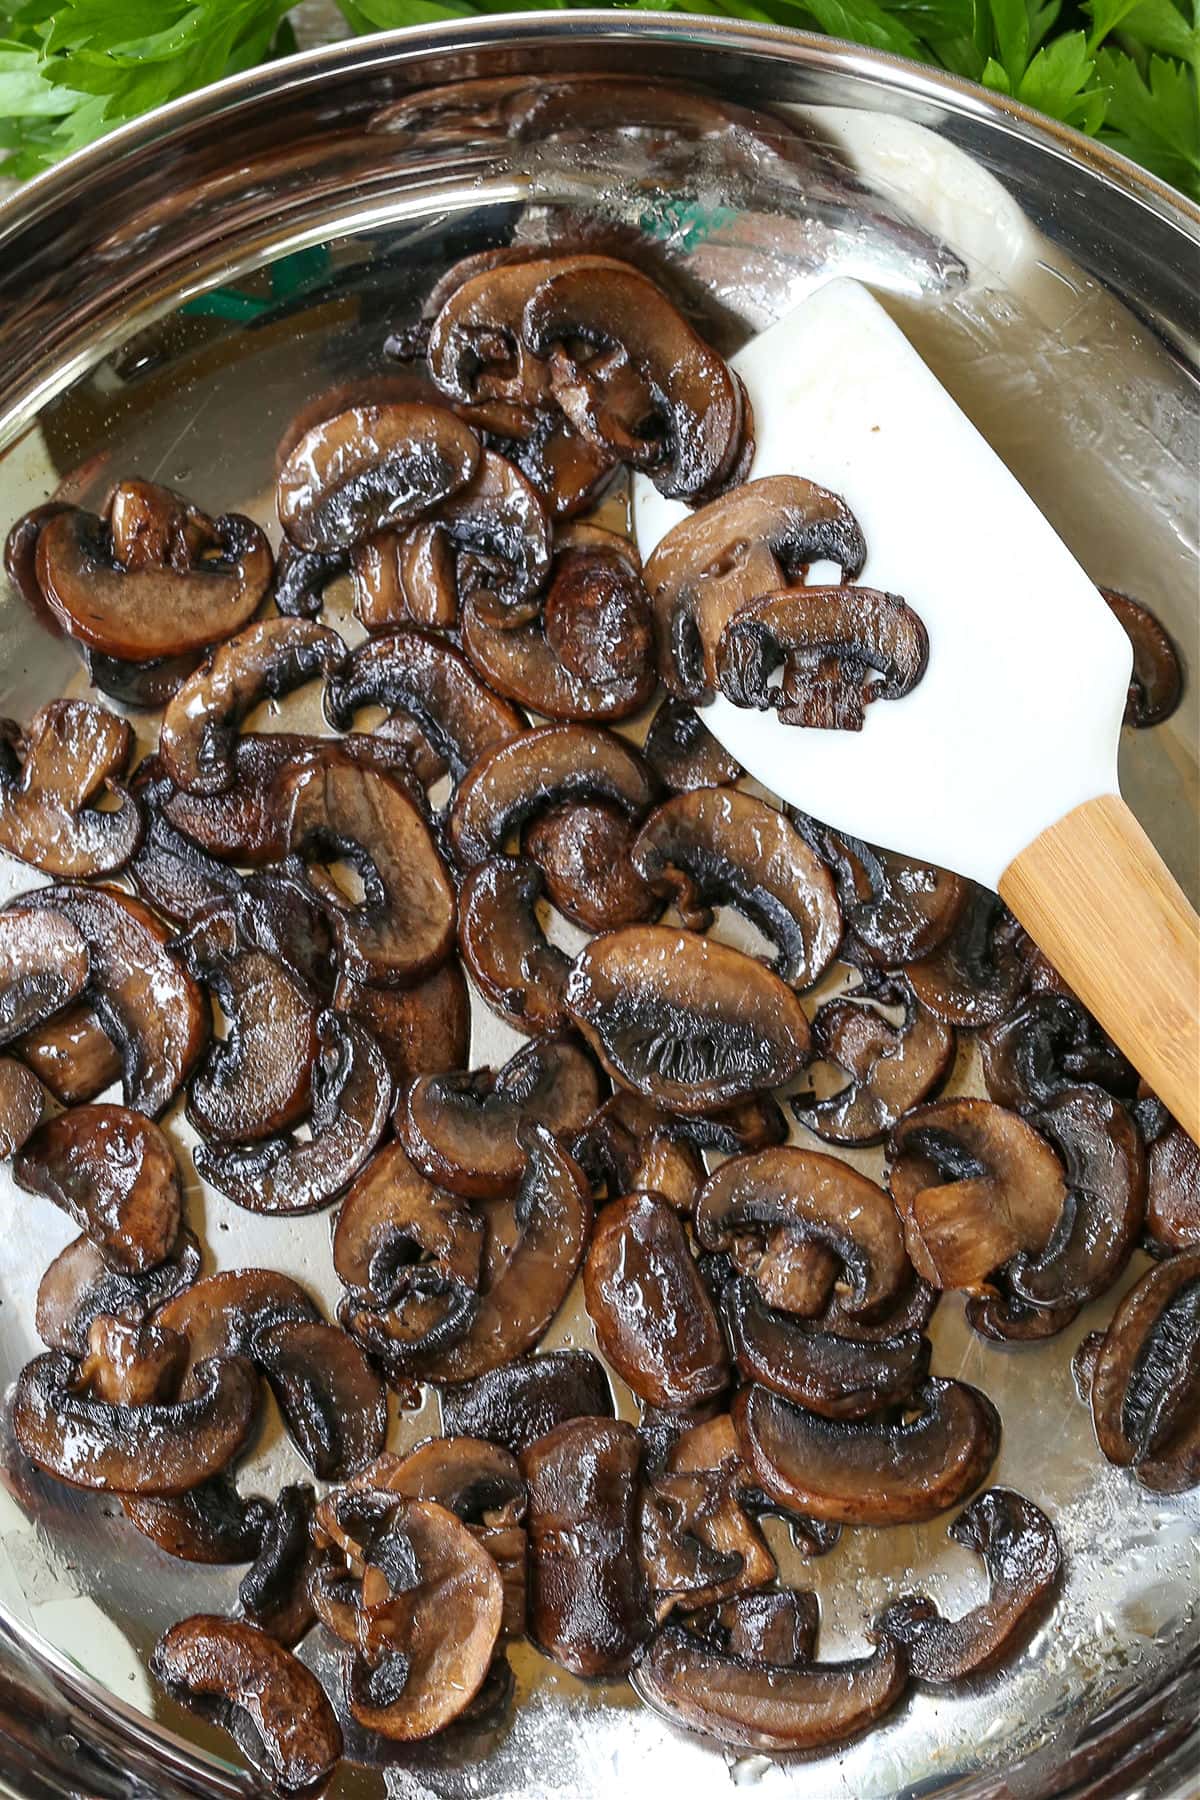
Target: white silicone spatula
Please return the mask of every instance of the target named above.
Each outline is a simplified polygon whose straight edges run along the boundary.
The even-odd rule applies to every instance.
[[[1188,1131],[1200,1137],[1200,921],[1118,792],[1117,744],[1132,661],[1128,641],[1088,577],[1016,481],[874,299],[855,282],[832,282],[733,357],[755,410],[756,449],[750,476],[802,475],[843,496],[863,528],[869,553],[860,581],[904,596],[926,624],[930,647],[926,676],[906,699],[869,706],[861,733],[796,728],[718,697],[703,711],[705,723],[752,775],[782,798],[849,834],[957,871],[994,888]],[[634,525],[643,559],[687,510],[637,478]]]

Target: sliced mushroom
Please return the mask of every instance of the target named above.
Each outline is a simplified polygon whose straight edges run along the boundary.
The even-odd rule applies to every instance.
[[[136,1323],[102,1314],[92,1321],[77,1376],[77,1386],[96,1400],[121,1408],[141,1407],[170,1399],[177,1390],[189,1351],[186,1342],[180,1335],[155,1324]]]
[[[1046,1515],[1030,1501],[1007,1488],[993,1488],[976,1497],[948,1529],[952,1541],[981,1555],[989,1581],[989,1599],[956,1620],[945,1619],[926,1596],[907,1594],[888,1606],[877,1621],[877,1630],[903,1644],[913,1677],[932,1686],[950,1686],[991,1670],[1009,1657],[1026,1639],[1054,1597],[1061,1576],[1062,1556],[1055,1530]]]
[[[435,1183],[467,1198],[501,1198],[513,1192],[525,1169],[526,1154],[518,1138],[522,1120],[545,1125],[555,1136],[568,1139],[582,1127],[601,1099],[597,1074],[589,1058],[572,1041],[533,1040],[498,1070],[488,1068],[417,1078],[402,1099],[395,1122],[397,1135],[418,1167]]]
[[[655,926],[633,926],[598,937],[579,954],[568,979],[565,997],[568,1011],[616,1081],[674,1110],[689,1113],[709,1111],[794,1078],[809,1060],[809,1027],[795,993],[758,960],[716,941]]]
[[[239,1615],[289,1649],[296,1644],[315,1622],[316,1615],[309,1594],[310,1579],[324,1557],[313,1543],[310,1530],[315,1496],[309,1484],[290,1484],[282,1487],[264,1522],[261,1539],[251,1564],[238,1587]]]
[[[8,1160],[21,1150],[41,1122],[45,1097],[42,1087],[36,1076],[28,1067],[10,1057],[0,1055],[0,1161]]]
[[[677,1607],[689,1612],[761,1588],[776,1578],[776,1561],[742,1499],[749,1481],[726,1413],[679,1432],[666,1451],[661,1468],[644,1476],[639,1520],[640,1552],[648,1584],[654,1594],[654,1614],[659,1621]]]
[[[1138,1075],[1114,1043],[1078,1001],[1065,994],[1040,991],[1027,996],[1010,1015],[982,1030],[979,1039],[983,1076],[991,1099],[1013,1108],[1043,1106],[1064,1089],[1087,1083],[1096,1085],[1121,1098],[1132,1098],[1137,1086]]]
[[[334,990],[333,939],[326,916],[305,883],[294,882],[278,871],[250,872],[241,877],[229,896],[240,943],[275,958],[304,989],[326,1001],[331,998]]]
[[[22,896],[20,908],[43,908],[66,917],[81,933],[89,950],[89,992],[101,1024],[118,1046],[122,1056],[124,1097],[127,1105],[156,1118],[189,1075],[208,1038],[210,1014],[201,990],[169,948],[169,933],[140,901],[114,888],[56,884]]]
[[[459,945],[465,965],[489,1005],[517,1030],[527,1033],[560,1033],[570,1024],[562,999],[570,964],[568,955],[548,940],[537,913],[543,890],[542,874],[534,863],[524,858],[493,856],[473,869],[462,886],[459,910]]]
[[[179,1559],[204,1565],[222,1565],[252,1562],[259,1554],[273,1509],[262,1498],[243,1498],[229,1473],[221,1473],[176,1496],[122,1495],[122,1511],[136,1529],[167,1553]]]
[[[483,451],[474,432],[447,409],[419,404],[395,403],[352,407],[311,427],[291,449],[278,477],[277,508],[286,536],[302,550],[330,552],[349,549],[374,532],[402,527],[465,487],[476,471]]]
[[[254,1357],[265,1372],[293,1442],[319,1480],[340,1480],[366,1466],[383,1448],[387,1425],[386,1390],[359,1346],[342,1328],[317,1320],[283,1318],[261,1327],[254,1336]]]
[[[66,916],[15,906],[0,913],[0,1044],[7,1044],[56,1013],[81,994],[89,974],[89,960],[86,942],[77,926]]]
[[[237,1204],[251,1211],[284,1215],[314,1211],[332,1202],[362,1168],[386,1127],[392,1090],[384,1056],[368,1032],[341,1013],[325,1010],[316,1019],[318,1054],[312,1075],[308,1138],[280,1134],[250,1145],[198,1145],[192,1154],[197,1172]]]
[[[1172,1250],[1200,1250],[1200,1148],[1178,1123],[1171,1120],[1166,1129],[1151,1142],[1147,1155],[1148,1180],[1146,1226],[1151,1243]]]
[[[357,710],[369,706],[383,706],[412,716],[437,750],[446,757],[455,780],[489,752],[524,733],[526,722],[518,710],[494,693],[478,675],[464,656],[444,639],[409,627],[382,635],[356,647],[344,674],[327,683],[325,702],[328,719],[338,730],[347,730]]]
[[[835,832],[796,810],[791,815],[799,832],[831,867],[848,932],[842,950],[843,959],[891,970],[927,956],[945,941],[957,922],[972,886],[959,876]]]
[[[69,1107],[89,1101],[122,1078],[123,1056],[101,1025],[94,1007],[84,1002],[66,1008],[45,1023],[24,1034],[13,1046],[61,1105]]]
[[[336,631],[308,620],[279,618],[259,621],[210,652],[196,671],[184,682],[165,709],[158,750],[166,772],[180,788],[201,794],[217,794],[229,788],[235,779],[232,752],[242,720],[261,700],[283,696],[313,678],[337,675],[348,657],[346,647]]]
[[[683,1115],[664,1112],[628,1090],[618,1090],[600,1107],[573,1142],[572,1150],[596,1186],[604,1186],[611,1197],[640,1190],[659,1194],[682,1213],[690,1214],[707,1175],[701,1153],[705,1148],[729,1155],[782,1142],[788,1132],[780,1109],[769,1096],[757,1095],[736,1107],[708,1114]]]
[[[908,963],[906,972],[919,1000],[940,1019],[963,1030],[989,1026],[1011,1013],[1029,981],[1025,952],[1028,942],[1022,929],[997,896],[977,886],[971,890],[951,932],[933,953]]]
[[[722,1292],[722,1312],[738,1369],[747,1378],[814,1412],[833,1419],[857,1419],[905,1401],[928,1374],[931,1345],[918,1331],[909,1331],[877,1341],[863,1342],[841,1337],[803,1319],[766,1307],[753,1280],[742,1275],[727,1283]]]
[[[652,695],[656,679],[652,665],[648,660],[630,677],[605,676],[598,679],[582,677],[563,664],[539,617],[517,626],[491,618],[486,593],[468,599],[462,613],[462,644],[475,667],[502,694],[545,718],[564,721],[615,721],[638,711]]]
[[[867,705],[880,700],[898,700],[911,692],[923,678],[929,654],[928,635],[919,614],[899,596],[863,586],[808,587],[763,595],[740,608],[724,627],[715,655],[721,692],[736,706],[774,711],[781,724],[829,730],[862,730]],[[783,671],[778,684],[771,679],[779,669]]]
[[[888,1141],[889,1188],[901,1218],[908,1252],[918,1273],[939,1287],[973,1287],[1020,1252],[1044,1252],[1058,1225],[1068,1198],[1062,1162],[1043,1136],[1019,1116],[986,1100],[963,1098],[934,1102],[914,1109],[903,1118]]]
[[[323,609],[326,589],[349,572],[350,554],[349,550],[322,551],[300,551],[286,537],[277,555],[274,587],[272,597],[281,616],[296,618],[316,618]]]
[[[569,1348],[551,1350],[494,1368],[467,1382],[444,1388],[441,1394],[442,1427],[447,1436],[466,1436],[491,1440],[518,1456],[533,1442],[569,1420],[586,1416],[612,1418],[614,1409],[611,1388],[604,1367],[590,1351]]]
[[[653,780],[636,750],[615,735],[600,728],[577,725],[549,725],[528,732],[480,757],[458,788],[449,814],[449,837],[457,861],[466,870],[506,847],[507,840],[532,818],[564,800],[607,800],[633,819],[643,815],[653,800]]]
[[[119,553],[121,492],[133,484],[122,484],[113,494],[106,520],[75,508],[46,521],[39,535],[36,559],[37,580],[52,613],[67,633],[99,652],[122,661],[141,663],[201,650],[239,630],[250,619],[268,590],[274,569],[270,547],[259,525],[239,514],[225,514],[214,521],[179,501],[184,524],[141,556]]]
[[[58,879],[102,875],[123,867],[136,852],[144,825],[138,801],[120,779],[128,764],[134,742],[130,726],[105,709],[83,700],[55,700],[40,710],[21,739],[22,757],[18,768],[7,747],[0,755],[0,849]],[[102,810],[95,802],[101,799],[116,800],[116,807]]]
[[[665,1201],[645,1192],[610,1201],[599,1213],[584,1267],[584,1296],[602,1351],[639,1398],[661,1407],[694,1407],[716,1397],[729,1383],[729,1363],[720,1325],[694,1263],[678,1215]]]
[[[114,1270],[98,1245],[86,1234],[74,1240],[50,1263],[39,1285],[34,1318],[38,1335],[51,1349],[64,1350],[77,1359],[84,1357],[88,1333],[93,1320],[103,1314],[138,1323],[195,1281],[200,1267],[200,1247],[193,1234],[183,1227],[168,1258],[138,1276]]]
[[[793,476],[775,476],[746,483],[689,515],[667,533],[646,563],[645,581],[654,605],[660,676],[669,693],[679,700],[702,705],[718,690],[717,650],[726,624],[747,603],[801,578],[811,562],[836,561],[846,581],[855,581],[866,558],[866,544],[858,524],[841,498],[812,483]]]
[[[332,1005],[371,1031],[382,1050],[398,1092],[422,1073],[438,1074],[461,1068],[467,1063],[470,1034],[470,1003],[467,984],[457,959],[446,962],[432,975],[410,989],[382,989],[358,982],[344,972],[338,973]]]
[[[776,944],[775,973],[796,987],[810,987],[832,961],[843,933],[842,917],[830,872],[782,813],[751,796],[733,788],[704,788],[673,797],[657,808],[642,825],[630,855],[635,869],[655,891],[674,902],[689,929],[704,931],[712,922],[712,905],[733,905],[755,924]]]
[[[201,910],[236,894],[243,881],[238,872],[179,830],[166,813],[177,791],[156,754],[145,758],[136,771],[131,787],[142,808],[145,827],[140,847],[128,870],[140,896],[166,918],[187,925]]]
[[[870,1656],[833,1664],[803,1663],[796,1667],[764,1667],[741,1656],[715,1649],[687,1630],[669,1623],[658,1631],[630,1679],[641,1698],[657,1712],[721,1743],[754,1749],[781,1751],[815,1749],[845,1742],[875,1723],[895,1707],[908,1682],[904,1653],[889,1641],[881,1642]]]
[[[661,911],[661,903],[634,868],[629,856],[637,826],[620,808],[605,801],[568,802],[541,813],[530,822],[522,836],[522,848],[542,869],[549,899],[558,910],[590,932],[605,931],[652,918]]]
[[[455,1342],[425,1359],[421,1373],[425,1379],[440,1382],[468,1381],[533,1349],[558,1313],[582,1260],[592,1222],[591,1200],[582,1173],[545,1126],[527,1120],[519,1127],[519,1147],[527,1161],[512,1207],[518,1235],[493,1267],[466,1332]]]
[[[1179,1493],[1200,1483],[1200,1253],[1184,1252],[1149,1270],[1119,1304],[1096,1357],[1091,1384],[1091,1411],[1099,1447],[1109,1461],[1131,1469],[1140,1484],[1156,1493]]]
[[[156,1323],[186,1339],[193,1368],[209,1359],[254,1358],[257,1335],[280,1320],[315,1320],[320,1316],[311,1298],[297,1282],[273,1269],[245,1268],[222,1271],[198,1281],[172,1297],[154,1314]]]
[[[911,1403],[919,1411],[910,1419],[828,1420],[760,1386],[742,1387],[731,1406],[740,1451],[757,1482],[771,1496],[802,1513],[846,1524],[912,1524],[928,1519],[963,1500],[984,1478],[998,1453],[1000,1418],[984,1394],[962,1383],[929,1378],[918,1388]]]
[[[571,1672],[586,1678],[620,1675],[627,1669],[648,1629],[648,1602],[637,1550],[637,1494],[640,1445],[634,1426],[618,1420],[583,1418],[567,1421],[527,1447],[520,1462],[529,1486],[530,1634],[543,1650]]]
[[[95,1104],[69,1110],[42,1125],[29,1139],[14,1164],[14,1176],[21,1189],[46,1196],[100,1245],[113,1268],[138,1274],[165,1260],[175,1243],[181,1220],[181,1194],[174,1154],[168,1139],[151,1120],[123,1106]]]
[[[812,1019],[814,1054],[849,1077],[845,1086],[821,1099],[812,1091],[792,1095],[789,1102],[798,1121],[822,1139],[835,1144],[863,1146],[881,1142],[907,1111],[939,1091],[954,1067],[957,1046],[954,1030],[919,1005],[904,975],[879,976],[872,970],[860,987],[823,1004]],[[893,1025],[881,1008],[902,1007],[903,1021]]]
[[[556,557],[541,610],[546,638],[562,665],[580,680],[610,690],[654,692],[655,666],[653,617],[641,575],[640,559],[633,544],[626,538],[590,523],[560,527],[555,540]]]
[[[1079,1308],[1074,1305],[1044,1308],[1030,1306],[1011,1293],[993,1288],[969,1296],[964,1309],[968,1324],[982,1336],[992,1341],[1006,1343],[1041,1342],[1065,1330],[1078,1316]]]
[[[1123,723],[1138,729],[1160,724],[1172,715],[1179,704],[1183,688],[1183,672],[1178,650],[1156,615],[1145,605],[1122,593],[1101,587],[1099,591],[1130,640],[1134,658]]]
[[[36,551],[42,528],[49,520],[74,510],[71,504],[62,500],[52,500],[34,507],[15,520],[6,537],[3,555],[3,566],[10,583],[30,608],[54,631],[58,631],[58,622],[48,610],[36,573]]]
[[[849,1312],[866,1318],[883,1313],[907,1285],[912,1275],[900,1226],[886,1193],[867,1177],[834,1157],[785,1146],[727,1160],[710,1177],[696,1203],[695,1227],[699,1243],[707,1250],[735,1250],[739,1239],[762,1239],[780,1231],[803,1244],[816,1243],[836,1258],[828,1284],[823,1284],[812,1312],[821,1310],[839,1267],[851,1291],[844,1305]]]
[[[717,1615],[730,1653],[746,1661],[763,1665],[797,1665],[813,1661],[821,1611],[817,1597],[813,1592],[784,1589],[738,1595],[723,1604]]]
[[[320,1792],[342,1755],[343,1740],[336,1716],[319,1681],[291,1651],[251,1623],[210,1615],[196,1615],[173,1624],[159,1639],[149,1663],[153,1676],[177,1701],[224,1728],[253,1767],[278,1791],[287,1795],[308,1795]]]
[[[17,1380],[12,1407],[13,1428],[19,1446],[38,1468],[73,1486],[122,1493],[171,1495],[182,1493],[223,1469],[242,1449],[256,1420],[259,1384],[250,1365],[237,1357],[205,1362],[194,1368],[190,1397],[138,1406],[114,1405],[80,1390],[78,1365],[63,1352],[49,1351],[27,1364]]]
[[[644,754],[651,767],[666,788],[676,792],[687,792],[700,788],[730,785],[741,779],[745,772],[740,764],[709,731],[694,708],[670,694],[658,708],[644,744]]]
[[[436,845],[422,814],[400,785],[381,771],[357,765],[334,750],[308,760],[283,776],[279,795],[296,875],[302,874],[331,911],[340,963],[354,978],[384,987],[409,985],[435,970],[454,947],[455,897]],[[353,903],[322,865],[340,860],[351,863],[361,880],[364,899]]]

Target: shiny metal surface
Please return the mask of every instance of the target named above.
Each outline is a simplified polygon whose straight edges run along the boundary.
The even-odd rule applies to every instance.
[[[598,231],[669,269],[730,348],[834,271],[868,279],[1096,578],[1137,593],[1163,614],[1195,671],[1200,214],[1127,163],[994,97],[904,63],[774,30],[717,22],[574,14],[466,22],[340,46],[221,85],[124,130],[105,150],[85,152],[0,210],[0,523],[57,488],[88,500],[119,472],[167,479],[217,508],[237,504],[268,520],[275,441],[292,413],[318,392],[382,368],[380,345],[455,257],[498,242]],[[508,1733],[459,1766],[426,1749],[340,1781],[338,1795],[639,1795],[687,1788],[700,1800],[738,1784],[825,1800],[890,1800],[901,1795],[1037,1800],[1114,1770],[1115,1791],[1175,1800],[1196,1793],[1200,1572],[1197,1496],[1162,1502],[1100,1463],[1067,1370],[1071,1350],[1111,1309],[1101,1302],[1051,1345],[1008,1353],[981,1345],[948,1300],[935,1323],[935,1368],[979,1382],[1000,1404],[1007,1430],[997,1473],[1055,1514],[1070,1561],[1062,1605],[1011,1670],[950,1701],[916,1695],[884,1728],[837,1754],[788,1766],[749,1756],[735,1763],[635,1708],[622,1688],[585,1689],[525,1649],[516,1658],[521,1702]],[[142,1662],[159,1629],[180,1613],[231,1603],[238,1574],[177,1565],[124,1527],[117,1508],[40,1480],[8,1446],[0,1505],[0,1787],[22,1796],[250,1794],[254,1785],[221,1763],[229,1746],[153,1695]],[[624,128],[618,102],[602,128],[546,131],[532,106],[514,137],[507,105],[467,119],[427,106],[396,118],[404,96],[467,77],[508,77],[529,96],[555,71],[669,76],[749,106],[784,108],[804,140],[664,142]],[[824,1656],[852,1652],[882,1596],[917,1581],[958,1609],[979,1597],[978,1573],[935,1523],[922,1529],[849,1533],[831,1557],[786,1572],[822,1594]],[[1125,746],[1125,792],[1186,884],[1198,877],[1196,707]],[[213,1267],[264,1260],[286,1268],[331,1301],[327,1216],[278,1223],[239,1212],[191,1179],[186,1205]],[[41,1269],[71,1233],[0,1175],[0,1375],[6,1385],[35,1347],[31,1305]],[[22,714],[78,678],[76,657],[7,593],[0,597],[0,709]],[[273,1417],[242,1485],[271,1489],[298,1467]],[[508,1034],[477,1013],[474,1059],[505,1055]],[[586,1314],[568,1308],[547,1342],[588,1341]],[[396,1421],[397,1443],[421,1436],[437,1418],[428,1411]],[[0,898],[31,884],[28,871],[3,866]],[[189,1170],[187,1128],[176,1108],[167,1124]],[[286,722],[313,718],[310,694],[286,706]]]

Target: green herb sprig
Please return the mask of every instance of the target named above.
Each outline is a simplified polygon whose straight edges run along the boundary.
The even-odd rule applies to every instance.
[[[1018,99],[1121,150],[1190,195],[1200,199],[1200,0],[619,0],[619,10],[712,13],[812,29],[936,65]],[[0,148],[5,176],[24,178],[155,105],[295,48],[287,0],[29,0],[17,7],[0,0]],[[347,23],[356,33],[511,9],[496,0],[338,0]],[[521,5],[561,9],[567,0],[520,0]]]

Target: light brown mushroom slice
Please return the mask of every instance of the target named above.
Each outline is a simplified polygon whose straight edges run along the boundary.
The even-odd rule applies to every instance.
[[[381,989],[355,980],[344,972],[339,972],[333,993],[333,1009],[346,1013],[372,1032],[387,1062],[397,1093],[422,1074],[438,1074],[461,1068],[467,1063],[470,1038],[470,999],[466,981],[457,959],[448,960],[432,975],[408,989]]]
[[[0,1044],[6,1044],[53,1016],[81,994],[88,976],[89,962],[86,941],[76,925],[64,916],[14,905],[0,913]]]
[[[181,1193],[174,1153],[164,1133],[150,1119],[121,1105],[93,1104],[72,1109],[46,1122],[29,1139],[14,1164],[14,1178],[22,1189],[48,1197],[101,1246],[113,1267],[139,1274],[165,1260],[175,1243],[181,1220]]]
[[[0,1056],[0,1161],[7,1160],[19,1152],[38,1126],[42,1116],[45,1098],[43,1089],[35,1074],[25,1065],[8,1056]]]
[[[920,1005],[902,973],[879,977],[872,970],[862,986],[822,1004],[812,1020],[814,1055],[848,1076],[845,1086],[821,1098],[813,1091],[791,1094],[789,1103],[799,1123],[829,1143],[858,1146],[881,1142],[906,1112],[938,1091],[954,1068],[957,1042],[954,1030]],[[901,1021],[894,1025],[882,1009],[897,1006],[903,1011]]]
[[[18,1038],[13,1047],[62,1106],[69,1107],[90,1101],[122,1078],[123,1056],[101,1024],[95,1008],[85,1001],[65,1008]]]
[[[105,875],[122,867],[136,851],[144,829],[140,807],[121,779],[128,765],[134,742],[130,725],[99,706],[84,701],[60,699],[40,709],[23,738],[21,768],[6,768],[9,752],[0,753],[0,849],[58,879]],[[115,807],[99,808],[98,800],[116,801]]]

